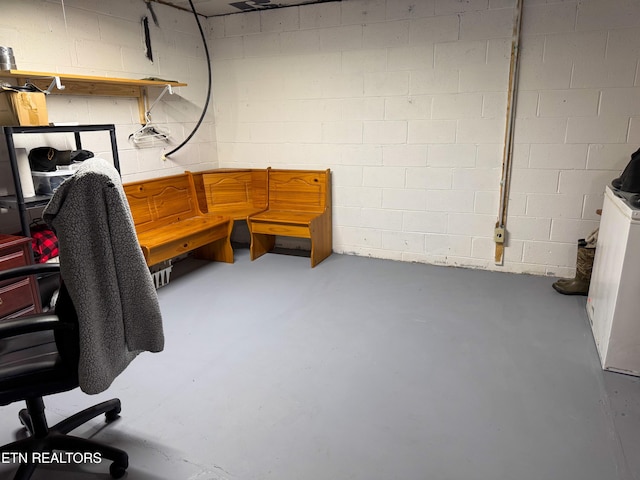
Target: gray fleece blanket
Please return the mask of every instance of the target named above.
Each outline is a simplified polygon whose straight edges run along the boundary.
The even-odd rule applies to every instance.
[[[80,347],[78,371],[80,388],[86,393],[95,394],[104,391],[138,354],[144,351],[159,352],[165,347],[160,309],[152,279],[138,243],[133,222],[119,174],[111,164],[101,158],[92,158],[84,162],[75,175],[61,184],[44,210],[43,217],[55,232],[59,240],[61,274],[78,314]]]

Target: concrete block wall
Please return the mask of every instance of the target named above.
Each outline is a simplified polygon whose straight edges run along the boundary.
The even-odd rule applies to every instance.
[[[576,240],[589,234],[599,224],[595,210],[601,207],[605,185],[619,175],[640,142],[640,112],[639,47],[640,3],[626,0],[525,0],[513,172],[509,205],[504,266],[494,265],[493,227],[497,219],[514,6],[515,0],[347,0],[211,18],[218,158],[221,167],[332,168],[334,196],[334,249],[338,252],[401,260],[560,276],[574,276]]]
[[[152,122],[170,128],[173,146],[177,146],[191,131],[199,117],[206,98],[207,67],[201,39],[193,15],[161,4],[151,4],[158,18],[159,27],[155,26],[144,2],[139,0],[65,0],[64,7],[60,1],[32,0],[10,0],[2,2],[0,19],[0,45],[12,47],[19,70],[130,78],[158,77],[188,83],[187,87],[178,88],[173,96],[165,95],[152,111]],[[137,100],[123,97],[48,95],[47,102],[50,122],[77,122],[83,124],[107,123],[116,125],[121,169],[124,182],[217,166],[217,161],[212,109],[197,134],[190,143],[166,161],[162,159],[163,144],[138,149],[129,140],[129,135],[140,127]],[[74,149],[73,136],[16,136],[17,145],[30,148],[47,144],[60,149]],[[102,156],[111,157],[108,134],[91,134],[83,137],[84,147]],[[149,16],[153,63],[146,58],[141,20],[144,15]],[[0,215],[0,231],[11,232],[18,225],[16,211]],[[151,103],[163,90],[155,87],[148,91]],[[8,188],[9,176],[0,177],[0,189]],[[0,155],[0,162],[7,162],[6,155]]]

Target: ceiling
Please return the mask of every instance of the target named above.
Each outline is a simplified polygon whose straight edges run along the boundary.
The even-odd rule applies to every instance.
[[[319,3],[337,0],[247,0],[243,1],[227,0],[192,0],[194,6],[198,14],[208,17],[239,13],[256,10],[262,10],[314,3]],[[191,11],[189,0],[153,0],[158,2]]]

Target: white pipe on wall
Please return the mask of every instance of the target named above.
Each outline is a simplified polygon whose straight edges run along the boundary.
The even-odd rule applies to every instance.
[[[513,152],[513,142],[516,108],[516,98],[518,79],[520,33],[522,21],[523,0],[517,0],[514,15],[514,21],[512,42],[507,104],[505,138],[503,153],[502,174],[500,184],[500,203],[494,238],[496,244],[495,249],[495,265],[502,265],[504,260],[504,245],[506,234],[506,225]]]

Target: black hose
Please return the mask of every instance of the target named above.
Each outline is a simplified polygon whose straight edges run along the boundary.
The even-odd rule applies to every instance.
[[[207,111],[210,100],[212,87],[212,73],[210,57],[206,40],[206,38],[199,20],[198,15],[191,0],[188,1],[190,5],[200,32],[204,47],[208,72],[208,86],[206,99],[202,113],[198,121],[193,130],[185,140],[174,149],[164,155],[164,157],[168,157],[182,148],[195,134],[202,123]]]

